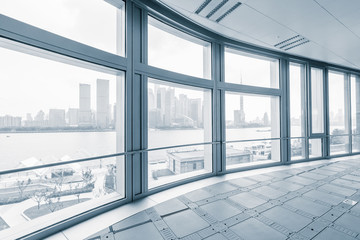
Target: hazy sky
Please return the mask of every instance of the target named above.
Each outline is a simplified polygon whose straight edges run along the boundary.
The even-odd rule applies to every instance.
[[[0,48],[0,62],[2,69],[0,73],[0,115],[10,114],[24,117],[28,112],[34,115],[41,109],[46,112],[50,108],[61,108],[65,109],[78,107],[78,101],[79,83],[91,83],[92,99],[92,108],[95,109],[96,97],[96,78],[110,79],[110,103],[115,103],[115,76],[56,62],[17,52]],[[55,33],[98,48],[115,53],[116,45],[116,8],[102,0],[0,0],[0,13]],[[204,77],[204,46],[200,42],[194,43],[162,31],[150,25],[149,30],[149,64],[171,70],[199,77]],[[226,52],[226,79],[238,82],[243,78],[243,83],[270,87],[270,65],[268,61],[241,56]],[[270,102],[268,98],[260,97],[244,97],[244,103],[247,120],[253,120],[257,117],[262,118],[264,113],[268,112],[270,118]],[[227,95],[226,112],[227,120],[233,120],[233,111],[240,108],[239,95]],[[181,91],[176,91],[176,95],[183,93],[188,94],[190,98],[199,96],[199,92],[186,89]]]
[[[116,8],[102,0],[0,0],[0,13],[32,25],[74,40],[114,53],[116,52]]]
[[[331,96],[329,100],[329,102],[330,122],[334,118],[339,111],[340,110],[342,110],[342,123],[344,124],[345,117],[344,104],[345,104],[344,97],[344,74],[340,74],[331,72],[329,74],[329,95]]]
[[[1,68],[0,73],[0,116],[7,114],[25,117],[26,113],[30,113],[34,116],[39,110],[43,110],[46,114],[50,108],[58,108],[62,109],[75,108],[79,108],[79,83],[91,84],[91,103],[92,109],[96,109],[96,81],[98,78],[110,80],[110,102],[112,105],[115,101],[116,87],[116,77],[112,75],[103,73],[53,61],[38,57],[2,48],[0,48],[0,64]]]

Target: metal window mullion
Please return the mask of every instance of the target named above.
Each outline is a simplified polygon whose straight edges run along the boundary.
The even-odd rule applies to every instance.
[[[282,93],[280,89],[270,88],[259,87],[255,86],[243,85],[239,84],[231,83],[220,82],[218,86],[220,89],[231,92],[236,92],[248,94],[264,95],[273,96],[281,96]]]
[[[351,109],[351,75],[347,73],[346,73],[344,77],[345,77],[344,97],[345,103],[345,107],[344,105],[345,111],[345,124],[347,125],[348,143],[348,154],[351,154],[352,152],[352,128]]]
[[[141,126],[142,130],[141,135],[141,149],[148,150],[148,78],[147,74],[142,74],[141,90],[142,94],[141,109],[142,116],[141,117]],[[148,62],[148,22],[147,11],[142,9],[141,34],[141,57],[140,61],[145,64],[149,63]],[[142,194],[149,192],[149,188],[148,164],[149,160],[148,159],[149,154],[147,151],[142,154],[142,162],[141,160],[143,177],[142,180]]]
[[[225,97],[226,91],[222,89],[219,89],[218,92],[219,97],[218,104],[220,111],[219,110],[220,116],[220,124],[221,130],[220,134],[219,139],[221,142],[220,149],[221,147],[221,160],[220,164],[222,173],[227,172],[226,165],[226,144],[222,142],[226,142],[226,115],[225,117],[226,111],[226,106]],[[220,45],[220,52],[219,59],[220,57],[219,68],[219,78],[217,88],[220,84],[225,82],[225,49],[224,45]]]
[[[212,129],[212,142],[219,142],[222,140],[221,137],[222,130],[221,121],[221,109],[220,100],[221,96],[219,93],[217,86],[220,79],[221,69],[221,61],[220,57],[221,53],[221,46],[213,41],[211,52],[212,50],[211,59],[211,70],[212,74],[211,74],[214,86],[212,93],[213,98],[212,99],[212,112],[213,116]],[[218,175],[223,169],[221,165],[222,161],[221,150],[221,144],[217,144],[213,146],[213,172]]]
[[[290,87],[289,68],[290,66],[288,61],[284,59],[280,59],[279,70],[279,78],[281,92],[280,103],[280,139],[281,137],[280,144],[281,158],[280,160],[282,163],[289,162],[291,158],[291,140],[289,139],[290,135],[290,93],[289,91]]]
[[[0,37],[32,46],[39,49],[39,51],[44,50],[73,58],[100,65],[116,69],[120,69],[122,70],[126,68],[126,59],[113,53],[107,52],[74,40],[55,34],[34,26],[16,20],[1,14],[0,15]]]
[[[147,77],[155,78],[159,80],[186,85],[203,88],[212,89],[213,87],[213,81],[211,80],[201,78],[188,75],[171,71],[169,70],[159,68],[141,63],[137,62],[139,63],[135,63],[135,69],[138,74],[146,74],[149,76]]]
[[[323,93],[324,113],[323,112],[324,119],[324,128],[325,132],[323,147],[323,156],[326,157],[330,156],[330,136],[329,138],[330,133],[329,114],[329,88],[329,71],[328,69],[324,69],[323,76]]]
[[[304,88],[304,98],[305,106],[304,104],[305,110],[305,117],[304,115],[305,121],[305,159],[309,159],[310,157],[309,152],[310,143],[309,145],[309,140],[311,129],[311,112],[310,114],[311,108],[311,100],[310,102],[311,94],[311,89],[310,85],[311,81],[311,69],[309,64],[305,64],[305,71]]]

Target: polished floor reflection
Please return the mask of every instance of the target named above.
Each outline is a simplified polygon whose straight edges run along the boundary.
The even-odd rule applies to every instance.
[[[359,239],[360,235],[360,175],[359,159],[353,158],[343,161],[327,162],[317,165],[294,168],[224,181],[198,189],[156,205],[109,226],[101,231],[88,237],[87,239],[129,239],[133,240],[142,239],[158,239],[173,240],[178,239],[195,240],[200,239],[215,240],[227,239],[231,240],[240,239],[267,239],[336,239]]]

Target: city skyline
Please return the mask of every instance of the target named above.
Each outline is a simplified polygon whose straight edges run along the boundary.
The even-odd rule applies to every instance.
[[[7,114],[0,117],[0,128],[51,128],[74,127],[87,127],[108,128],[112,125],[115,118],[111,111],[116,103],[112,104],[109,103],[109,80],[101,79],[97,79],[96,109],[91,109],[91,85],[89,84],[79,83],[79,108],[73,108],[64,109],[56,108],[50,108],[46,114],[41,108],[33,117],[32,113],[26,113],[26,118],[19,116],[14,116]]]
[[[148,96],[149,128],[202,128],[203,126],[204,116],[203,97],[195,94],[186,94],[193,90],[182,91],[177,95],[177,88],[175,87],[158,84],[151,84],[148,90]]]

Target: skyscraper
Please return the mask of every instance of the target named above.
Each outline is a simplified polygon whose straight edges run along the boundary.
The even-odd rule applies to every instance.
[[[52,127],[64,127],[66,123],[65,122],[65,110],[63,109],[50,109],[49,112],[49,126]]]
[[[195,98],[197,99],[190,99],[190,116],[193,121],[194,121],[195,126],[200,127],[201,127],[202,123],[202,103],[200,98]]]
[[[241,93],[240,98],[240,110],[234,110],[234,125],[238,127],[240,127],[244,125],[245,124],[245,120],[244,103],[243,96]],[[242,84],[242,73],[240,76],[240,84]]]
[[[96,107],[97,107],[96,115],[96,119],[97,127],[102,128],[107,128],[109,127],[110,119],[109,96],[109,80],[99,79],[97,79],[97,94],[96,99],[97,97],[97,103]]]
[[[79,110],[76,108],[69,108],[68,113],[68,124],[71,126],[78,126],[79,119],[78,114],[79,116]]]
[[[79,126],[87,126],[91,125],[91,104],[90,85],[88,84],[80,84],[79,87],[79,107],[78,120]]]

